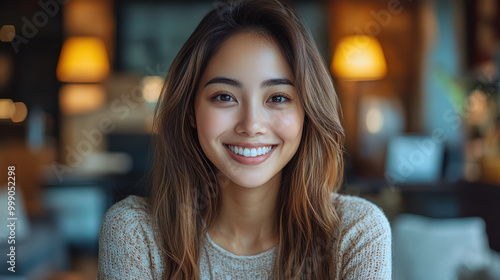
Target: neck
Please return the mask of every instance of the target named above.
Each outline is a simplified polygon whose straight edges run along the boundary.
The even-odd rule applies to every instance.
[[[223,239],[235,250],[256,247],[273,247],[269,244],[275,245],[278,240],[278,221],[276,217],[278,212],[277,203],[278,194],[281,180],[281,172],[280,172],[265,184],[255,188],[248,188],[242,187],[230,182],[221,189],[222,202],[220,212],[211,231],[211,236],[215,235],[219,239]]]

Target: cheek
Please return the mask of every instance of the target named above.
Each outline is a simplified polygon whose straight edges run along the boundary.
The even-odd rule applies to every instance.
[[[196,112],[196,121],[198,133],[199,137],[206,141],[213,141],[221,132],[225,131],[230,124],[231,118],[228,118],[224,113],[219,110],[212,110],[207,106],[202,107]]]
[[[285,113],[271,117],[270,123],[273,130],[276,135],[285,141],[287,140],[290,141],[296,140],[299,141],[302,133],[303,123],[304,118],[302,114],[292,113]]]

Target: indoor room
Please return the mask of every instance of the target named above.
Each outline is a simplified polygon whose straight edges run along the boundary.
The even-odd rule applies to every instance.
[[[296,200],[290,198],[301,193],[305,201],[325,198],[306,186],[303,193],[281,190],[288,184],[299,187],[301,182],[319,182],[315,167],[326,169],[325,182],[336,182],[329,191],[347,197],[360,197],[378,209],[387,220],[390,278],[395,280],[444,279],[500,279],[500,2],[495,0],[282,0],[295,11],[317,49],[304,51],[319,53],[318,64],[308,64],[309,56],[299,54],[290,62],[291,53],[283,50],[279,59],[287,61],[293,77],[306,77],[303,81],[273,81],[281,88],[307,86],[308,81],[332,80],[334,90],[328,94],[339,109],[329,108],[329,100],[321,100],[325,90],[316,95],[297,90],[287,105],[265,105],[252,112],[236,94],[231,102],[212,104],[205,110],[190,92],[188,103],[182,103],[187,95],[168,95],[175,87],[196,89],[196,93],[213,88],[234,88],[237,93],[246,88],[236,81],[224,78],[201,85],[213,60],[203,60],[181,65],[182,54],[194,61],[203,54],[183,52],[203,18],[213,9],[223,22],[228,3],[238,1],[200,0],[8,0],[0,2],[0,202],[0,279],[64,280],[113,279],[104,275],[104,227],[111,219],[112,206],[132,196],[150,198],[160,205],[174,205],[174,197],[184,198],[189,192],[151,187],[159,182],[199,182],[185,169],[207,177],[195,165],[203,151],[204,166],[215,166],[219,170],[226,159],[238,162],[230,173],[236,175],[241,166],[252,172],[241,180],[250,189],[265,178],[274,168],[259,168],[258,160],[288,155],[289,145],[270,146],[278,153],[251,155],[230,145],[214,151],[233,153],[217,163],[209,138],[227,128],[218,141],[233,133],[239,142],[268,139],[284,139],[293,133],[285,117],[292,104],[309,104],[296,108],[305,115],[295,148],[303,153],[290,153],[277,174],[294,174],[277,181],[283,206]],[[321,135],[336,143],[336,165],[323,164],[328,156],[319,151],[307,153],[310,127],[331,127],[329,120],[338,121],[334,136],[326,129]],[[202,210],[180,203],[172,213],[205,213],[223,199],[221,195],[202,202]],[[292,172],[294,164],[307,156],[317,160],[308,172]],[[243,72],[244,64],[227,58],[220,69],[234,64]],[[171,145],[177,135],[194,135],[193,139]],[[200,200],[208,187],[189,194]],[[241,53],[241,62],[255,50],[249,47]],[[258,137],[249,136],[253,128],[263,128]],[[192,44],[192,49],[202,48],[206,42],[201,40]],[[201,72],[188,76],[190,69],[201,65]],[[272,46],[288,44],[285,35]],[[212,58],[231,53],[214,50]],[[283,116],[280,124],[272,123],[273,116]],[[257,74],[249,65],[247,78]],[[198,115],[193,121],[190,109],[189,104]],[[326,74],[316,79],[319,68]],[[175,160],[182,153],[186,161]],[[217,175],[213,182],[224,181]],[[163,177],[158,172],[165,165]],[[114,223],[127,223],[115,218]]]

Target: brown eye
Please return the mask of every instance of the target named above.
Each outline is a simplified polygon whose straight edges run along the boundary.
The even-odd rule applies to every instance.
[[[286,96],[287,95],[281,94],[276,94],[270,98],[270,100],[272,103],[276,103],[280,104],[281,103],[285,103],[291,100],[291,99]]]
[[[211,97],[210,99],[213,101],[222,103],[229,102],[233,101],[233,99],[230,95],[222,93],[220,93]]]
[[[219,95],[220,99],[220,101],[231,101],[232,97],[228,95],[222,94],[223,95]]]

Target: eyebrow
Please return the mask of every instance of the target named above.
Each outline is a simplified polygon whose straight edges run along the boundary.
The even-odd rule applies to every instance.
[[[227,84],[234,87],[243,88],[242,84],[243,83],[238,80],[225,77],[216,77],[208,81],[205,85],[205,87],[209,85],[209,84],[220,83]],[[276,78],[274,79],[270,79],[266,80],[261,83],[261,88],[264,87],[269,87],[279,85],[289,85],[294,86],[292,82],[288,79],[284,78]]]

